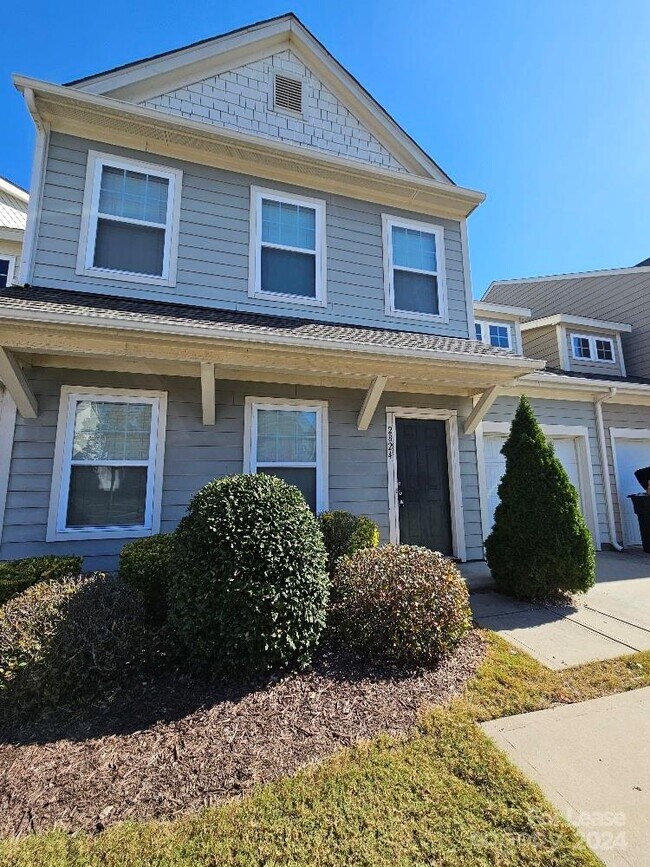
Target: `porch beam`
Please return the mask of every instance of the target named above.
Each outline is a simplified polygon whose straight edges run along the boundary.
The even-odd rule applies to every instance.
[[[23,418],[36,419],[38,412],[38,404],[29,384],[26,379],[21,368],[12,352],[0,347],[0,379],[4,384],[7,391],[16,405],[18,411]]]
[[[215,364],[202,362],[200,366],[201,389],[203,425],[214,425],[216,422],[216,400],[215,377]]]
[[[499,394],[499,386],[495,385],[485,390],[464,423],[464,434],[467,435],[474,433],[479,424],[480,424],[498,396]]]
[[[358,430],[363,431],[367,430],[371,422],[383,392],[388,381],[388,377],[384,376],[376,376],[372,381],[368,389],[358,416],[357,423]]]

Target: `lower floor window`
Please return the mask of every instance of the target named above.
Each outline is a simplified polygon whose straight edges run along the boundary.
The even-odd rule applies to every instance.
[[[326,404],[319,402],[303,402],[247,399],[246,435],[247,452],[245,472],[262,472],[274,475],[299,488],[307,503],[314,512],[319,512],[327,508],[326,497]]]
[[[64,387],[57,436],[57,462],[60,466],[55,467],[50,527],[50,535],[56,538],[91,538],[108,534],[116,536],[142,535],[156,530],[159,519],[159,496],[162,471],[162,439],[164,435],[164,395],[149,393],[72,391]]]

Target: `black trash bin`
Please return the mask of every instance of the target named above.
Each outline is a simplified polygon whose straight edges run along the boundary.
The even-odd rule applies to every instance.
[[[639,483],[646,493],[629,495],[633,505],[634,510],[638,520],[642,542],[643,552],[650,553],[650,494],[647,493],[650,482],[650,467],[646,467],[635,471],[635,476]]]

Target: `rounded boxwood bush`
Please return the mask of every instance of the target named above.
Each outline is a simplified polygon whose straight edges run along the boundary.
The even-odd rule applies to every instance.
[[[362,549],[349,557],[341,558],[335,566],[333,580],[332,627],[340,642],[374,660],[419,666],[433,664],[452,649],[472,625],[468,591],[463,578],[453,562],[439,553],[422,547],[389,545],[379,548]]]
[[[326,554],[318,524],[298,489],[273,476],[260,474],[228,476],[211,482],[196,494],[176,532],[174,573],[171,580],[169,598],[169,624],[191,662],[225,672],[245,674],[308,664],[325,622],[329,582],[326,571]]]
[[[121,550],[119,562],[119,575],[127,585],[136,589],[142,594],[146,613],[150,622],[157,624],[164,622],[167,611],[167,597],[171,574],[174,539],[174,533],[162,534],[162,533],[128,542]]]
[[[352,554],[358,550],[369,547],[376,547],[379,543],[379,531],[376,523],[366,516],[358,516],[348,511],[342,510],[334,510],[319,514],[319,523],[324,540],[328,556],[328,568],[331,572],[339,557]]]
[[[138,665],[144,653],[143,609],[140,597],[115,576],[97,573],[85,576],[37,583],[12,599],[0,610],[0,696],[5,718],[77,705],[122,682],[129,669]]]

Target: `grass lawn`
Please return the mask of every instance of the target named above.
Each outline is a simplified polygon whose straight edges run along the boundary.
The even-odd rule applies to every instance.
[[[650,652],[554,673],[494,635],[487,633],[488,655],[461,699],[425,714],[417,732],[405,739],[383,737],[342,752],[327,762],[260,788],[246,798],[173,822],[120,824],[95,837],[51,833],[0,843],[0,864],[15,867],[108,867],[258,865],[269,867],[370,865],[462,865],[466,867],[518,865],[596,865],[600,863],[542,796],[484,736],[475,721],[547,707],[559,701],[576,701],[650,685]]]

